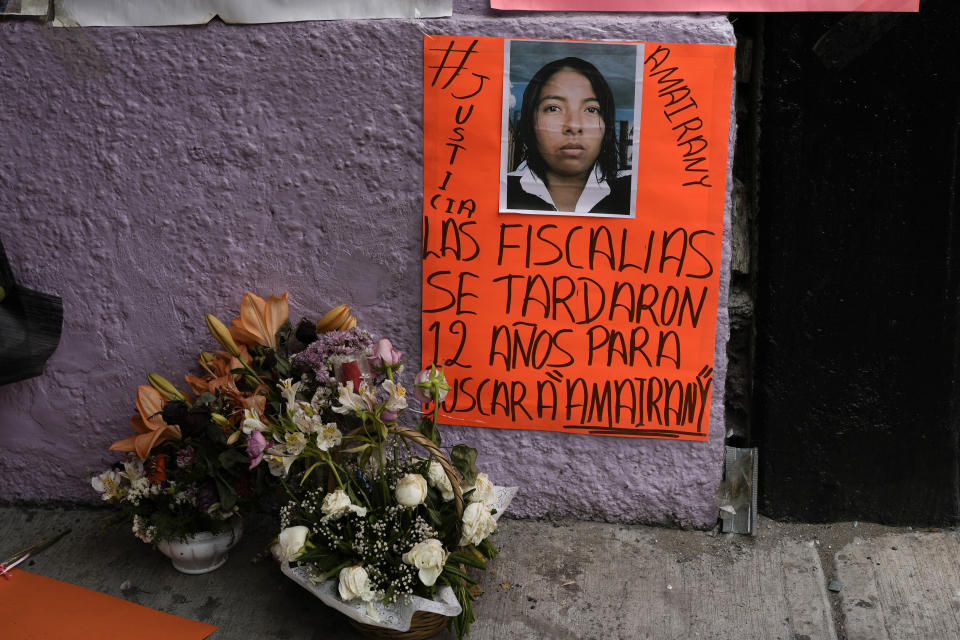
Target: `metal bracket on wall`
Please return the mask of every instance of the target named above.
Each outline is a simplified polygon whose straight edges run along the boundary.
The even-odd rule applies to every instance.
[[[724,481],[721,488],[719,507],[722,524],[721,531],[725,533],[731,532],[756,536],[757,492],[758,466],[757,462],[758,448],[738,448],[727,446],[725,450],[724,463]]]

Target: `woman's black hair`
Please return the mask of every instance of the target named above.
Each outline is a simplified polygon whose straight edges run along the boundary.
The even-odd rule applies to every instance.
[[[598,100],[605,128],[597,163],[600,170],[600,179],[605,180],[616,178],[619,164],[619,158],[615,127],[615,109],[613,93],[603,76],[594,65],[582,59],[574,57],[568,57],[547,63],[532,77],[523,94],[519,121],[514,136],[515,167],[525,160],[529,168],[542,180],[546,183],[546,164],[538,149],[534,127],[535,113],[541,89],[555,73],[565,68],[575,71],[588,79]]]

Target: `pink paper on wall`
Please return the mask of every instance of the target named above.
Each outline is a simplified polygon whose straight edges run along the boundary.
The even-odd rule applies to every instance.
[[[919,0],[595,0],[589,4],[579,0],[490,0],[493,9],[552,11],[625,11],[648,12],[691,12],[695,11],[714,12],[809,12],[819,11],[906,12],[919,12]]]

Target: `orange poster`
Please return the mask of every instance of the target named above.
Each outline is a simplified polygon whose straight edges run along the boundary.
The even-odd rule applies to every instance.
[[[422,339],[423,362],[442,364],[451,388],[441,407],[443,424],[558,431],[585,434],[704,440],[708,437],[722,238],[733,57],[733,46],[655,43],[558,41],[427,35],[424,47],[424,175]]]

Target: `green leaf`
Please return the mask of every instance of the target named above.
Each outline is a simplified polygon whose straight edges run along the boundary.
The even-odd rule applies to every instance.
[[[474,555],[460,552],[454,552],[449,555],[448,562],[452,562],[456,565],[460,564],[464,564],[482,569],[486,569],[486,563]]]
[[[494,558],[498,555],[499,551],[492,543],[489,538],[486,538],[477,546],[478,550],[486,557],[490,559]]]
[[[438,512],[433,509],[427,508],[426,511],[428,519],[432,525],[436,528],[442,528],[442,520]]]
[[[443,571],[451,574],[470,584],[477,584],[477,581],[471,578],[463,572],[457,568],[448,564],[444,566]]]
[[[360,468],[365,468],[368,464],[372,454],[376,450],[372,447],[365,450],[361,455],[359,463]]]
[[[455,445],[451,452],[451,461],[453,465],[463,476],[464,482],[467,486],[474,485],[479,471],[475,464],[477,456],[477,450],[462,444]]]
[[[279,377],[284,378],[291,377],[292,368],[289,360],[281,355],[276,354],[276,361],[275,368]]]
[[[302,486],[308,477],[315,468],[324,463],[321,461],[317,461],[310,466],[305,472],[301,479],[300,484]]]
[[[417,430],[421,433],[429,438],[432,442],[438,446],[441,446],[441,437],[436,425],[431,418],[423,417],[417,422]]]
[[[211,421],[206,426],[206,433],[208,438],[213,442],[222,444],[226,444],[226,436],[218,425]]]
[[[207,407],[211,405],[216,399],[214,395],[209,392],[203,392],[195,399],[194,403],[194,407]]]
[[[249,465],[249,458],[243,453],[240,450],[232,448],[222,452],[218,457],[218,460],[221,466],[226,469],[230,469],[235,466],[239,465],[245,467]]]
[[[343,450],[344,453],[358,453],[367,449],[372,446],[368,443],[355,447]]]
[[[236,505],[237,497],[231,486],[221,478],[218,476],[216,479],[216,483],[220,505],[222,511],[229,511]]]

